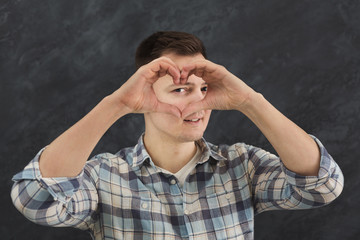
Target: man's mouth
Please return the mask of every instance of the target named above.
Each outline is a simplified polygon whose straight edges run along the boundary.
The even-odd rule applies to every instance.
[[[203,119],[204,115],[202,112],[198,112],[193,114],[192,114],[185,119],[184,118],[184,122],[191,124],[195,124],[199,122]]]
[[[184,121],[189,122],[197,122],[201,119],[199,118],[195,118],[197,119],[184,119]]]

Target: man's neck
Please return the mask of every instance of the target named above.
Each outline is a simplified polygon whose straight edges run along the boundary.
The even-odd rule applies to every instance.
[[[145,133],[144,138],[144,144],[147,151],[151,157],[153,162],[157,166],[173,173],[177,172],[190,161],[195,154],[197,149],[195,142],[178,142],[173,139],[166,138],[166,136],[153,135]]]

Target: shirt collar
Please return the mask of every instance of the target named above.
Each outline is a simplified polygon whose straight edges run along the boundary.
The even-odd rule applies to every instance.
[[[199,161],[199,163],[203,163],[209,160],[210,157],[218,161],[222,160],[226,160],[226,158],[217,152],[217,146],[207,142],[204,138],[202,138],[196,141],[196,142],[200,148],[202,155]],[[138,143],[134,146],[133,157],[132,167],[141,167],[141,165],[143,165],[145,161],[152,161],[150,156],[147,151],[144,144],[143,139],[144,133],[138,138]]]
[[[146,160],[151,160],[150,156],[147,151],[144,144],[143,139],[144,133],[143,133],[138,140],[138,143],[134,146],[133,157],[133,161],[132,166],[135,167],[141,166],[144,162]]]

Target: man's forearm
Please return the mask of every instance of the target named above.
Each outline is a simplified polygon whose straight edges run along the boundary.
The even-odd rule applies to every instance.
[[[78,175],[84,166],[94,148],[106,131],[121,117],[128,113],[126,109],[121,107],[108,96],[101,100],[88,114],[54,140],[42,153],[40,157],[40,170],[43,177],[72,177]]]
[[[254,93],[243,107],[239,111],[243,112],[262,132],[272,145],[288,169],[302,175],[317,175],[320,164],[320,152],[316,143],[307,133],[286,117],[273,106],[259,93]]]

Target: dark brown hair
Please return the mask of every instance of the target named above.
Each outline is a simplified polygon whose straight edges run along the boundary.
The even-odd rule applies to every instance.
[[[185,32],[169,31],[160,31],[151,35],[142,41],[138,47],[136,51],[135,62],[137,69],[144,65],[161,56],[166,53],[173,53],[186,56],[192,55],[200,53],[207,59],[206,50],[201,40],[195,36],[191,34]]]

